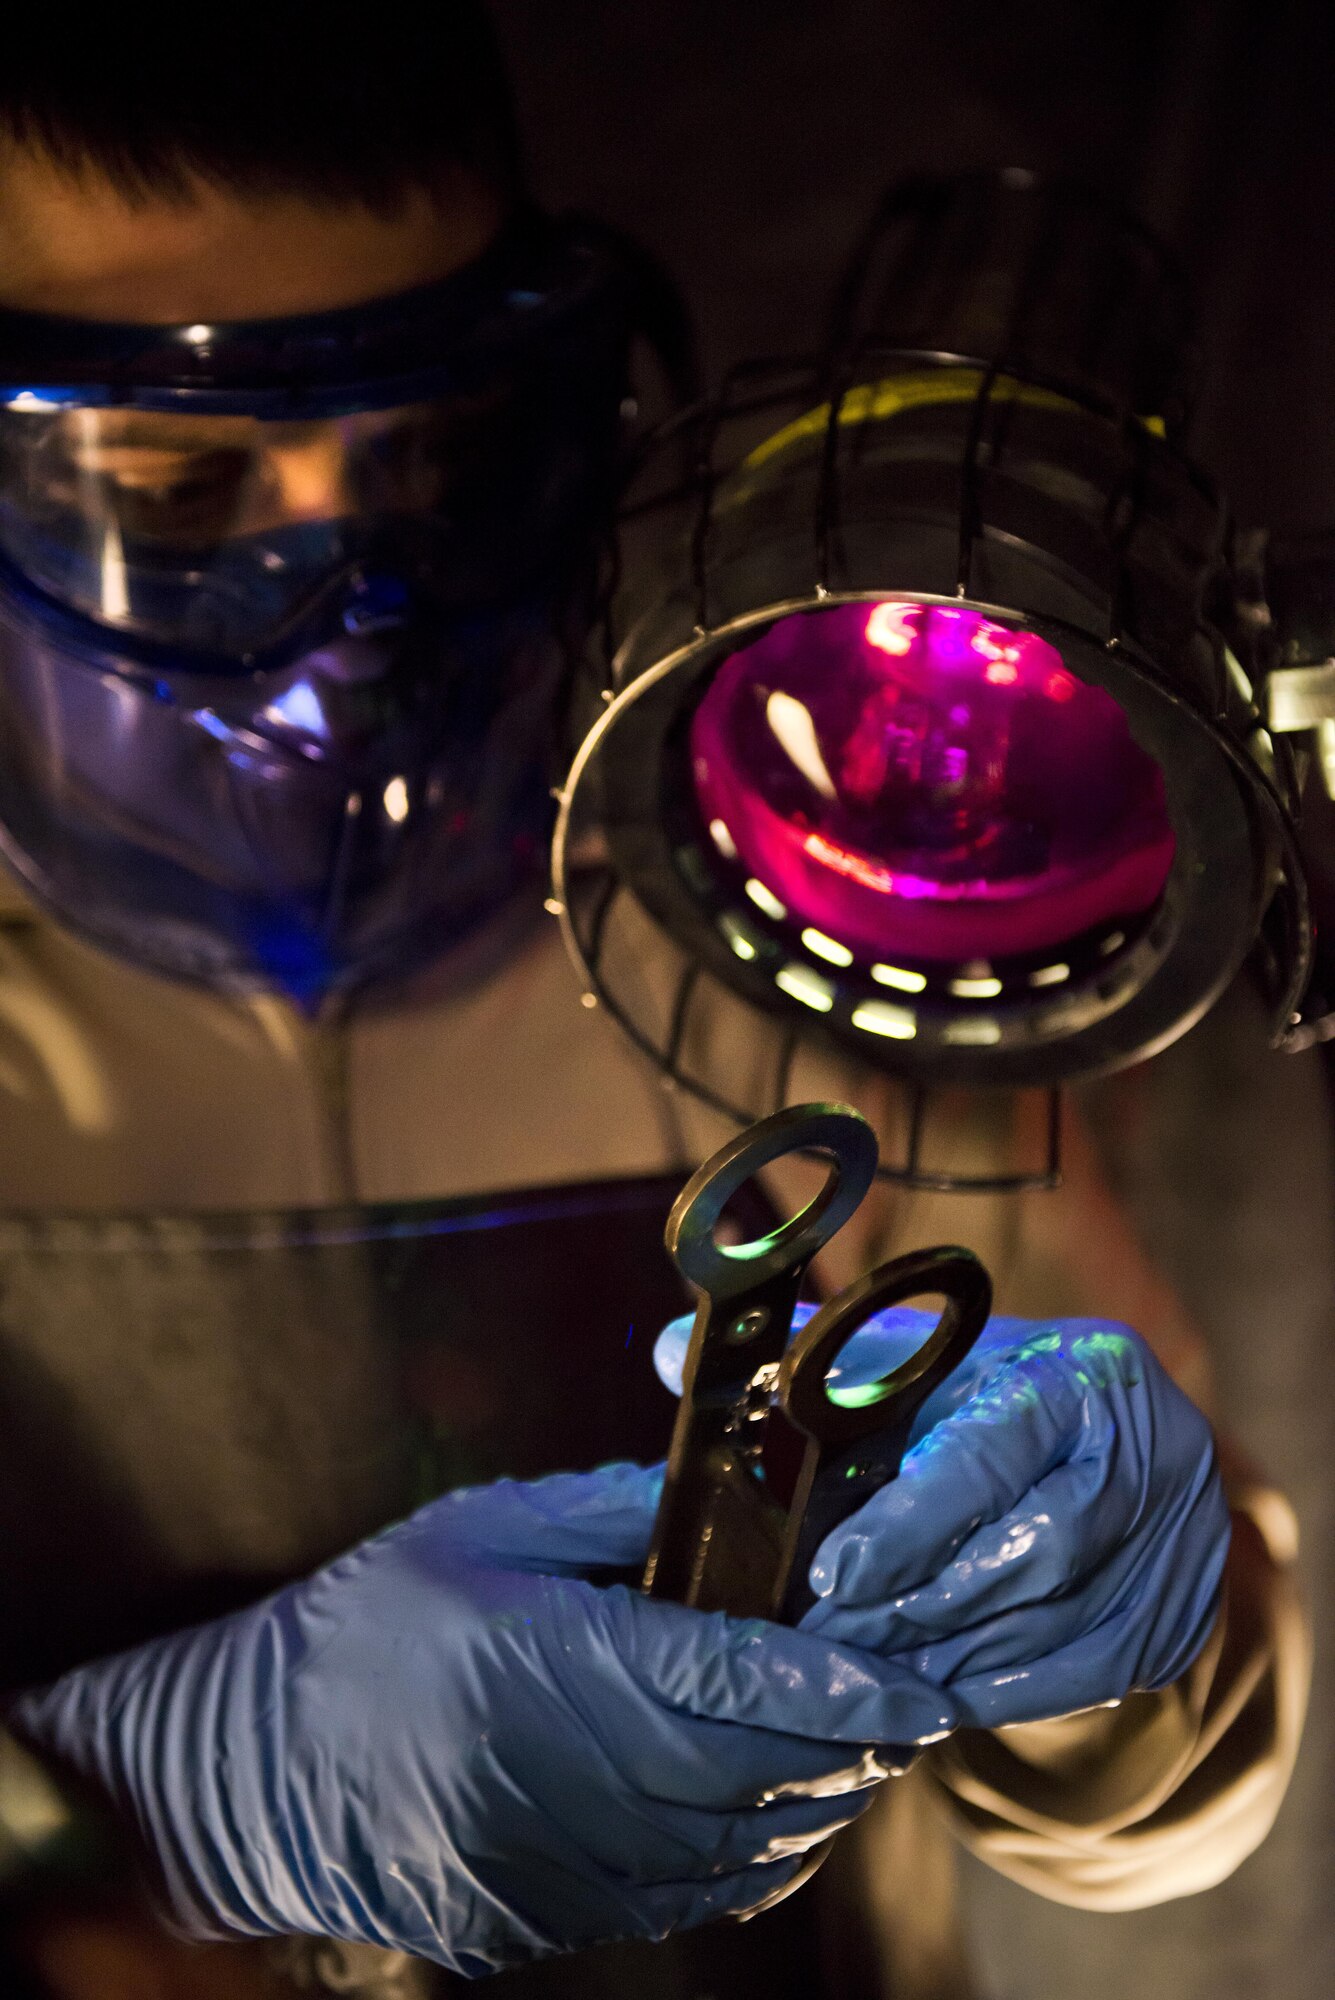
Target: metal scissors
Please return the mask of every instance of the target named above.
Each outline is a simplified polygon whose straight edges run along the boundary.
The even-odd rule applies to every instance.
[[[807,1578],[812,1557],[829,1530],[898,1473],[918,1409],[975,1344],[992,1308],[987,1269],[970,1251],[952,1246],[925,1249],[882,1264],[825,1304],[793,1338],[792,1319],[808,1264],[855,1212],[872,1184],[879,1153],[871,1127],[856,1111],[830,1103],[786,1108],[750,1128],[708,1160],[684,1186],[665,1228],[668,1251],[700,1295],[658,1515],[642,1586],[646,1593],[704,1609],[795,1623],[813,1600]],[[945,1302],[936,1324],[922,1345],[876,1384],[842,1395],[828,1384],[829,1370],[851,1335],[879,1311],[906,1300],[941,1295]],[[814,1154],[828,1162],[826,1184],[804,1209],[763,1238],[733,1246],[717,1241],[718,1224],[729,1201],[757,1173],[792,1153]]]

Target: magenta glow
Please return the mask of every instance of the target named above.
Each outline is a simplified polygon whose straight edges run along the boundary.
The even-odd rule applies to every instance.
[[[834,937],[862,958],[960,962],[1046,952],[1085,932],[1135,919],[1153,907],[1168,880],[1175,849],[1160,767],[1133,741],[1125,714],[1109,694],[1076,678],[1046,639],[999,624],[964,606],[929,606],[889,599],[810,610],[783,619],[724,663],[691,722],[690,751],[696,796],[705,825],[724,825],[740,865],[782,901],[795,921]]]

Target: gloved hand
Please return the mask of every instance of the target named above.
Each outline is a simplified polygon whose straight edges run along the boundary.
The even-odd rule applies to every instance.
[[[963,1722],[992,1727],[1073,1712],[1168,1684],[1182,1673],[1202,1648],[1217,1613],[1230,1528],[1209,1425],[1130,1327],[1089,1319],[1044,1323],[998,1317],[991,1321],[968,1358],[923,1407],[901,1473],[825,1538],[809,1573],[818,1600],[802,1620],[803,1629],[898,1661],[949,1693]],[[852,1336],[830,1374],[834,1394],[878,1380],[923,1341],[935,1321],[928,1314],[895,1307]],[[691,1322],[683,1318],[661,1334],[655,1358],[662,1379],[678,1391]]]
[[[800,1868],[803,1851],[858,1814],[885,1765],[871,1746],[909,1743],[953,1724],[952,1704],[905,1669],[812,1635],[697,1613],[580,1579],[580,1569],[644,1560],[662,1473],[623,1464],[597,1473],[453,1493],[255,1608],[75,1671],[13,1706],[11,1725],[103,1786],[138,1823],[161,1874],[170,1913],[194,1937],[307,1932],[408,1950],[470,1976],[601,1939],[650,1936],[757,1905]]]

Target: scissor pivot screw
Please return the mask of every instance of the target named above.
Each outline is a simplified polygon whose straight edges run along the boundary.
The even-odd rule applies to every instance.
[[[744,1345],[759,1336],[769,1325],[771,1316],[769,1308],[762,1307],[753,1309],[741,1315],[729,1325],[725,1337],[730,1344]]]

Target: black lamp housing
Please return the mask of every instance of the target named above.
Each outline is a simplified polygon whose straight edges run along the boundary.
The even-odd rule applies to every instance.
[[[1310,966],[1311,929],[1296,836],[1295,760],[1268,728],[1260,684],[1269,663],[1266,638],[1240,580],[1227,507],[1180,446],[1190,404],[1186,293],[1168,257],[1140,228],[1080,191],[1012,171],[900,186],[887,196],[846,272],[825,350],[811,361],[749,363],[656,439],[629,494],[622,570],[634,582],[613,592],[605,652],[585,696],[585,736],[562,791],[552,896],[586,987],[671,1074],[739,1118],[769,1107],[737,1102],[726,1079],[693,1073],[682,1059],[702,978],[804,1037],[816,1035],[913,1085],[1049,1085],[1131,1063],[1166,1046],[1202,1016],[1261,940],[1277,1044],[1296,1033]],[[1134,922],[1068,940],[1059,991],[1029,959],[991,963],[987,997],[960,997],[951,967],[922,967],[906,1034],[870,1033],[863,1024],[888,997],[865,964],[816,962],[787,913],[758,913],[693,812],[685,727],[723,660],[785,616],[885,598],[968,608],[1049,641],[1072,674],[1115,698],[1137,743],[1161,768],[1177,853],[1158,903]],[[621,898],[632,898],[680,969],[674,1005],[648,1009],[612,970],[604,944]]]

